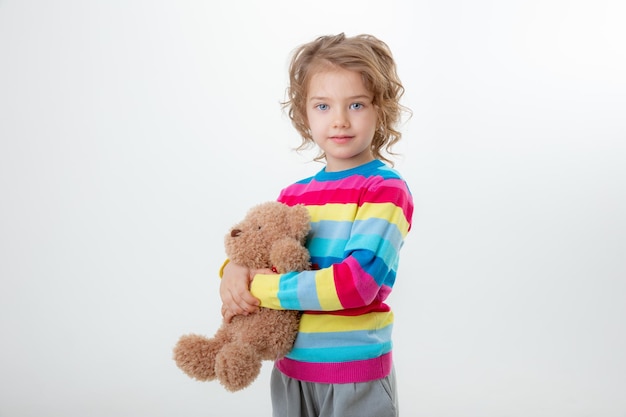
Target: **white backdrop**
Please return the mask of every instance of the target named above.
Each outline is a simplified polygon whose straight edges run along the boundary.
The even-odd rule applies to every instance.
[[[414,227],[406,243],[392,304],[396,311],[395,350],[403,417],[626,416],[626,121],[626,8],[621,0],[405,1],[149,1],[0,1],[0,417],[51,417],[270,416],[268,364],[252,387],[232,395],[215,383],[200,383],[186,377],[171,361],[171,348],[182,333],[213,333],[220,323],[217,271],[224,257],[221,237],[253,204],[275,198],[280,188],[321,168],[290,149],[300,141],[279,106],[285,90],[288,55],[294,47],[321,34],[375,33],[392,47],[407,91],[404,103],[413,109],[414,117],[406,123],[397,166],[410,183],[416,202]]]

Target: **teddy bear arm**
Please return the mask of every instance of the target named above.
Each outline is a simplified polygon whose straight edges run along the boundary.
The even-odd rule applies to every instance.
[[[272,265],[279,273],[285,273],[291,271],[300,271],[310,269],[310,254],[306,248],[301,243],[294,239],[289,238],[285,238],[274,243],[271,249],[270,258]]]

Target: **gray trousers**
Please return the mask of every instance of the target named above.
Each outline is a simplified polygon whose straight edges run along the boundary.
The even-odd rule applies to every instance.
[[[286,376],[274,367],[271,377],[271,393],[273,412],[273,417],[398,417],[398,407],[395,372],[394,368],[386,378],[369,382],[340,384],[325,384],[300,381]]]

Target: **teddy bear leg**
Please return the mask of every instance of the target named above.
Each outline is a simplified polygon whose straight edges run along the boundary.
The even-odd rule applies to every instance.
[[[232,344],[224,347],[218,354],[215,361],[215,369],[216,377],[226,389],[233,392],[238,391],[248,386],[257,378],[260,373],[262,362],[257,352],[249,346],[244,346]]]
[[[255,347],[263,360],[269,360],[273,361],[286,355],[292,348],[298,331],[300,318],[300,313],[296,311],[263,309],[256,315],[264,316],[263,324],[270,324],[266,327],[259,325],[264,331],[259,331],[260,335],[256,335],[256,338],[251,336],[249,343]]]
[[[201,335],[190,334],[181,337],[174,348],[174,359],[177,366],[189,376],[200,381],[207,381],[215,379],[215,358],[219,351],[222,345],[219,339],[209,339]]]

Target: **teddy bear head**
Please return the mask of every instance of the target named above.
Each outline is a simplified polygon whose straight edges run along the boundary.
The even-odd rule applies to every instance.
[[[285,258],[285,251],[290,251],[294,244],[303,248],[310,229],[310,217],[307,209],[301,205],[290,206],[274,201],[270,201],[258,205],[251,208],[241,222],[233,226],[225,236],[225,248],[227,257],[235,263],[254,269],[265,268],[272,268],[277,261],[275,257]],[[278,245],[283,252],[276,254]],[[289,245],[285,246],[285,240]]]

